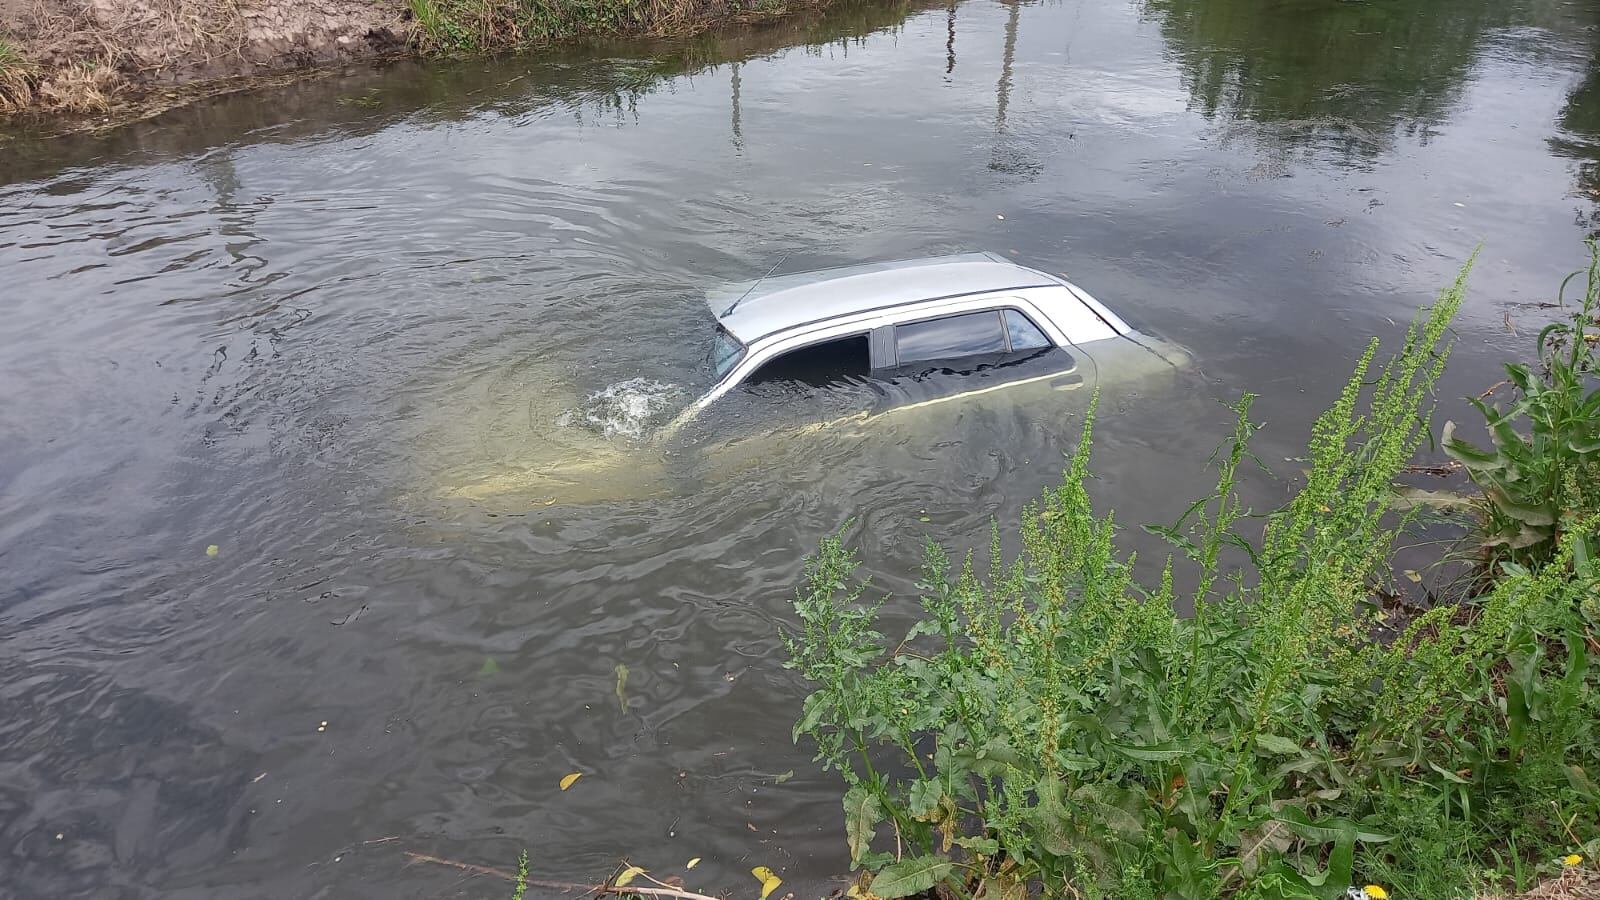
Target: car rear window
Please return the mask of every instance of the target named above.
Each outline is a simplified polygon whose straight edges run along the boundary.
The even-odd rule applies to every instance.
[[[1003,353],[1006,349],[1006,335],[998,311],[990,311],[965,314],[896,326],[896,350],[899,363],[941,359],[991,353]]]

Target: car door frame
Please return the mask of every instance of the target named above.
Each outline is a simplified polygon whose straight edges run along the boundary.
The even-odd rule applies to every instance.
[[[874,414],[881,415],[900,409],[920,408],[1034,383],[1064,379],[1078,371],[1078,358],[1052,336],[1048,326],[1039,323],[1050,321],[1036,312],[1030,314],[1026,303],[1002,302],[993,305],[907,319],[875,329],[869,342],[874,378],[905,377],[908,364],[927,363],[933,368],[940,368],[939,363],[996,356],[1003,360],[1017,354],[1030,352],[1063,354],[1063,365],[1037,374],[1021,375],[904,403]],[[997,317],[1005,345],[998,353],[979,353],[904,362],[898,358],[898,329],[906,326],[976,313],[992,313]],[[1050,344],[1044,347],[1018,349],[1013,346],[1011,330],[1005,316],[1009,310],[1022,315]],[[1081,385],[1081,379],[1074,378],[1059,384],[1060,389],[1073,389]],[[1002,297],[996,299],[1007,301],[1015,298]]]

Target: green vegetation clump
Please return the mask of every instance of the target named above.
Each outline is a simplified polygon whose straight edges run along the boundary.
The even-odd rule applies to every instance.
[[[519,852],[516,877],[513,886],[512,900],[523,900],[526,892],[529,872],[529,858],[526,849]]]
[[[1412,327],[1398,356],[1375,372],[1376,341],[1312,433],[1307,484],[1256,533],[1234,487],[1253,432],[1248,395],[1236,405],[1236,431],[1215,458],[1219,487],[1162,534],[1180,550],[1154,586],[1139,583],[1112,516],[1096,515],[1087,496],[1093,409],[1064,477],[1022,516],[1020,556],[1006,559],[996,530],[985,568],[930,545],[919,595],[922,618],[899,639],[887,640],[840,538],[825,539],[795,600],[801,631],[787,641],[791,666],[813,685],[794,733],[814,740],[820,762],[844,776],[845,829],[853,864],[868,871],[853,892],[891,899],[937,888],[959,897],[1336,898],[1370,883],[1408,897],[1468,896],[1479,881],[1522,882],[1600,834],[1600,600],[1600,575],[1576,527],[1561,534],[1546,565],[1509,565],[1475,603],[1432,609],[1390,639],[1371,587],[1389,577],[1392,544],[1405,518],[1391,507],[1392,482],[1426,435],[1430,393],[1448,358],[1447,330],[1465,290],[1466,271]],[[1174,616],[1181,581],[1195,614]]]
[[[1505,365],[1506,383],[1517,393],[1505,411],[1478,398],[1470,399],[1483,416],[1493,444],[1487,451],[1454,436],[1455,423],[1447,422],[1443,431],[1443,449],[1465,468],[1485,497],[1484,545],[1492,561],[1505,560],[1526,564],[1545,564],[1556,554],[1563,538],[1571,534],[1576,554],[1588,559],[1600,551],[1592,526],[1600,517],[1600,376],[1595,364],[1596,312],[1600,305],[1600,245],[1589,241],[1591,257],[1581,308],[1567,320],[1543,328],[1536,341],[1537,369],[1518,363]],[[1557,302],[1564,305],[1564,290],[1575,274],[1562,283]]]
[[[524,47],[584,36],[683,30],[700,21],[710,21],[712,12],[722,19],[751,15],[773,16],[789,8],[782,0],[729,0],[715,4],[698,0],[409,0],[410,9],[419,27],[418,40],[423,50],[433,52],[481,52]]]

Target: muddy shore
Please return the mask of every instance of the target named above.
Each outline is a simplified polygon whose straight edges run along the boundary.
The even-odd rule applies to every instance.
[[[522,4],[516,0],[472,6],[472,12],[516,25],[518,15],[537,19],[539,30],[508,29],[503,40],[478,40],[471,46],[440,48],[437,4],[421,3],[426,21],[418,21],[418,0],[0,0],[0,120],[19,118],[46,133],[106,127],[149,116],[199,98],[307,76],[348,63],[414,54],[513,51],[559,39],[632,34],[687,34],[725,23],[771,20],[797,9],[824,6],[827,0],[750,5],[722,0],[619,0],[613,5],[627,14],[596,17],[592,10],[565,20],[564,5]]]

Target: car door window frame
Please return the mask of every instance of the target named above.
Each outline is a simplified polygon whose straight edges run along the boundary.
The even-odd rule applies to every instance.
[[[1046,330],[1039,326],[1035,318],[1019,306],[1008,304],[985,309],[967,310],[900,322],[874,330],[872,341],[872,365],[874,369],[887,369],[922,362],[931,362],[934,358],[924,358],[907,361],[899,359],[899,328],[936,321],[985,314],[994,314],[1003,338],[1004,346],[1002,350],[963,353],[937,359],[957,359],[997,352],[1007,354],[1037,350],[1053,349],[1057,346]],[[1013,347],[1011,330],[1005,316],[1008,311],[1015,311],[1047,341],[1046,347],[1024,348],[1020,351]],[[884,338],[878,335],[879,330],[889,332]]]
[[[1012,353],[1047,350],[1055,347],[1055,343],[1044,329],[1025,311],[1015,306],[1008,306],[999,308],[1002,324],[1005,330],[1008,349],[1007,353]],[[1041,345],[1018,348],[1014,341],[1015,336],[1010,319],[1010,313],[1014,313],[1045,343]]]
[[[897,365],[906,365],[933,361],[941,359],[958,359],[994,353],[1007,353],[1010,343],[1002,315],[996,307],[988,309],[963,311],[958,313],[929,317],[895,324],[894,345]],[[901,330],[916,326],[956,319],[969,319],[974,321],[985,315],[991,317],[1000,339],[1000,347],[990,350],[962,350],[955,348],[949,348],[953,351],[939,356],[920,356],[914,359],[908,360],[902,358]]]
[[[861,338],[866,338],[868,342],[867,369],[870,373],[873,367],[872,329],[861,330],[828,335],[784,348],[760,358],[752,369],[739,378],[729,387],[734,388],[750,385],[768,367],[796,353],[825,344]]]

